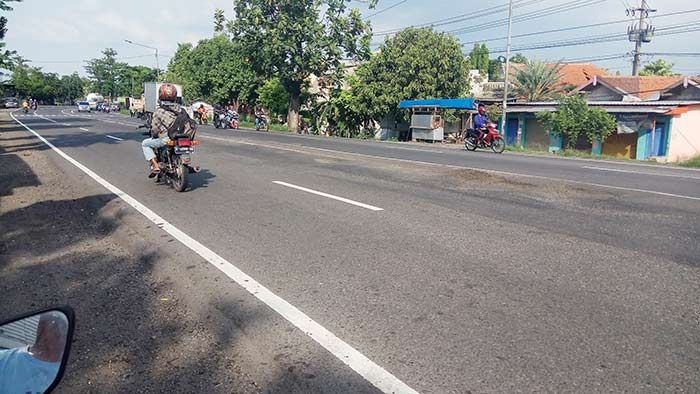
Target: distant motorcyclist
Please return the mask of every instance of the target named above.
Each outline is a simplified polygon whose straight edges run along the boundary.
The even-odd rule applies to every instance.
[[[203,104],[200,104],[199,108],[197,109],[199,120],[200,125],[202,124],[206,124],[207,122],[207,111]]]
[[[28,113],[29,107],[30,106],[28,101],[26,100],[24,100],[22,104],[23,111],[26,113]]]
[[[266,115],[263,109],[260,105],[256,105],[254,109],[255,123],[256,130],[258,130],[264,126],[265,126],[267,122]]]
[[[475,135],[479,140],[483,140],[483,137],[487,134],[488,130],[488,125],[490,122],[487,115],[486,106],[483,104],[478,104],[478,114],[474,118],[474,125]]]
[[[174,84],[164,83],[159,87],[159,98],[160,104],[153,114],[150,126],[151,138],[143,139],[142,146],[143,152],[146,159],[151,165],[149,179],[157,176],[161,171],[154,150],[158,149],[167,145],[170,139],[169,134],[181,110],[181,106],[177,102],[177,90]]]

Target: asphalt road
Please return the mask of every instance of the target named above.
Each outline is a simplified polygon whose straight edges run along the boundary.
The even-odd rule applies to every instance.
[[[37,115],[17,118],[66,153],[228,261],[411,388],[425,393],[506,392],[691,392],[700,387],[700,274],[700,172],[666,167],[467,152],[431,146],[399,145],[325,138],[203,128],[197,158],[204,171],[193,177],[193,189],[183,195],[148,181],[135,120],[118,114],[73,114],[70,108],[42,108]],[[314,342],[303,345],[302,361],[315,366],[317,375],[334,370],[332,384],[315,386],[314,390],[333,392],[372,391],[371,386]],[[179,289],[178,297],[193,299],[241,287],[229,281],[212,286],[211,279],[200,279],[190,289]],[[265,341],[299,342],[305,333],[281,323],[278,328],[251,326]],[[93,184],[93,180],[74,171],[71,180]],[[173,271],[188,277],[188,269],[173,267]],[[343,378],[353,382],[349,387],[339,383]],[[286,392],[280,385],[268,391]],[[258,308],[271,312],[261,301]]]

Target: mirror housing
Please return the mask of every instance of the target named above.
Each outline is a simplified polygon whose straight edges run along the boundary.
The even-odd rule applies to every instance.
[[[51,393],[62,379],[68,361],[75,324],[74,310],[68,306],[61,306],[25,314],[0,323],[0,380],[2,387],[10,392]]]

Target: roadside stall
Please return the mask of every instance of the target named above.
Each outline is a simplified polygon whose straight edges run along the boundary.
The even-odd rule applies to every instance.
[[[413,141],[442,142],[447,138],[454,140],[458,140],[462,138],[463,131],[471,127],[472,115],[476,112],[475,108],[476,102],[474,99],[466,98],[461,99],[443,99],[417,100],[401,101],[399,107],[402,109],[407,109],[411,111],[411,117],[410,128]],[[459,117],[456,122],[445,122],[445,110],[459,110],[463,115]]]

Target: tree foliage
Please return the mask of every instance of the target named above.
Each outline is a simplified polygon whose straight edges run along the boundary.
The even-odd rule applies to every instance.
[[[484,76],[489,75],[490,60],[489,57],[489,51],[486,45],[476,43],[473,48],[469,55],[469,62],[472,68],[478,70],[481,75]]]
[[[557,111],[537,113],[537,118],[542,122],[549,133],[563,135],[567,137],[567,143],[569,148],[573,147],[576,143],[580,135],[586,135],[589,142],[603,141],[612,134],[616,126],[615,118],[610,115],[602,109],[593,109],[589,108],[587,102],[582,96],[576,94],[561,98]]]
[[[526,64],[528,63],[528,59],[522,54],[521,53],[517,53],[516,55],[510,58],[510,62],[512,63],[519,64]]]
[[[226,20],[224,10],[218,8],[215,10],[214,17],[214,30],[215,34],[219,34],[224,33],[226,25]]]
[[[460,43],[453,37],[443,33],[438,33],[428,28],[409,28],[386,40],[369,62],[360,66],[357,72],[358,82],[352,92],[358,96],[358,111],[377,121],[387,114],[401,120],[406,114],[398,108],[400,100],[459,97],[465,95],[468,89],[468,62],[463,55]]]
[[[79,98],[83,97],[84,92],[83,89],[84,85],[82,80],[77,73],[67,76],[60,77],[54,73],[45,73],[39,68],[20,65],[15,68],[12,77],[11,82],[15,89],[17,95],[27,98],[31,97],[49,103],[56,101],[63,102],[72,102]]]
[[[674,76],[675,74],[673,70],[674,64],[667,63],[664,59],[659,59],[644,66],[643,70],[638,75],[645,76]]]
[[[346,0],[283,0],[279,1],[259,0],[234,0],[236,20],[229,24],[229,31],[235,42],[240,42],[250,62],[258,74],[267,78],[277,77],[289,95],[288,125],[294,132],[298,131],[299,113],[301,106],[301,97],[304,83],[311,74],[321,77],[330,76],[335,80],[339,80],[343,73],[342,60],[347,58],[368,59],[370,52],[371,29],[357,9],[348,9]],[[371,6],[375,4],[377,0],[371,0]]]
[[[7,32],[7,24],[8,20],[6,16],[2,15],[4,16],[0,16],[0,68],[13,68],[13,62],[11,61],[16,52],[4,49],[6,47],[6,43],[1,40],[4,40]],[[16,2],[20,2],[23,0],[0,0],[0,11],[5,12],[12,11],[13,8],[7,3]]]
[[[254,102],[257,97],[257,89],[262,83],[251,67],[241,46],[233,42],[224,35],[218,35],[210,39],[201,40],[195,48],[190,44],[181,44],[169,65],[166,79],[171,82],[182,84],[184,89],[185,97],[189,100],[201,99],[216,104],[225,104],[237,102]]]
[[[90,89],[105,96],[117,97],[120,96],[132,96],[139,97],[143,92],[143,83],[157,81],[157,72],[155,69],[143,66],[132,66],[117,60],[117,52],[111,48],[107,48],[102,52],[103,57],[90,60],[85,67],[87,73],[90,80]]]
[[[259,103],[272,114],[275,119],[286,114],[289,107],[289,96],[286,91],[280,80],[276,78],[274,78],[265,82],[258,90],[259,99]]]
[[[523,68],[519,69],[515,74],[513,83],[514,91],[517,97],[529,101],[541,101],[555,99],[565,93],[564,86],[560,84],[562,64],[558,64],[551,66],[541,61],[528,61]]]

